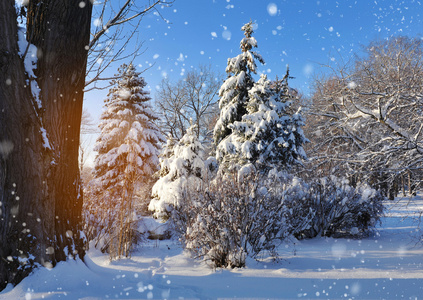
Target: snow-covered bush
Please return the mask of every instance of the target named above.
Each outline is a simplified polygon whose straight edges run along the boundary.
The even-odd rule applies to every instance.
[[[349,186],[347,181],[333,177],[331,178],[325,178],[315,182],[311,185],[310,192],[316,196],[314,202],[313,206],[316,212],[313,221],[314,229],[316,233],[324,236],[345,235],[350,235],[354,236],[359,235],[366,234],[376,225],[383,213],[383,206],[382,202],[384,197],[377,191],[364,184],[360,185],[355,188]]]
[[[333,178],[320,179],[307,183],[296,177],[272,170],[266,178],[255,175],[252,171],[239,182],[237,176],[224,175],[219,176],[203,189],[188,186],[184,191],[185,204],[172,211],[172,221],[186,249],[190,251],[194,257],[202,258],[214,267],[244,267],[246,256],[255,257],[263,251],[268,251],[272,256],[277,257],[276,247],[282,240],[292,237],[300,239],[321,236],[361,236],[370,232],[383,214],[382,197],[376,190],[363,186],[354,189],[344,180]]]
[[[360,236],[368,234],[375,226],[383,214],[383,206],[382,202],[384,198],[379,192],[366,185],[361,185],[356,188],[351,187],[346,180],[333,177],[319,179],[306,183],[297,178],[293,178],[289,183],[282,186],[281,195],[283,199],[285,208],[284,213],[284,218],[288,221],[290,233],[297,238],[312,238],[318,236],[332,236],[336,237],[343,236]]]
[[[159,172],[160,179],[154,185],[152,189],[152,199],[149,205],[149,210],[154,212],[154,217],[166,220],[168,219],[173,208],[184,205],[186,190],[190,187],[202,188],[205,181],[209,175],[207,164],[204,159],[204,149],[197,136],[196,131],[198,129],[195,123],[188,128],[186,133],[179,142],[169,139],[160,163],[161,168]]]
[[[122,212],[122,198],[117,198],[114,193],[107,190],[100,194],[92,181],[89,186],[84,191],[84,203],[83,216],[85,224],[84,229],[88,241],[91,241],[94,247],[99,249],[103,252],[113,253],[116,249],[116,240],[119,238],[120,224],[119,220]],[[141,233],[137,229],[138,217],[135,212],[135,210],[131,210],[131,216],[123,216],[125,221],[122,225],[126,224],[125,233],[131,238],[126,242],[131,245],[132,246],[125,248],[130,251],[133,244],[136,244],[143,238]]]
[[[255,257],[264,250],[269,251],[276,258],[276,246],[285,236],[287,222],[283,217],[284,204],[279,197],[269,193],[267,188],[263,187],[258,176],[252,174],[239,183],[236,177],[228,175],[216,177],[205,189],[187,189],[185,195],[185,205],[179,207],[171,213],[176,231],[180,234],[181,239],[187,250],[191,252],[194,257],[202,258],[214,267],[245,267],[246,256]]]

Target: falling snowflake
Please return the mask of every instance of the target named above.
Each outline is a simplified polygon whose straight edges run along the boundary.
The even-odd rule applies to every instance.
[[[222,37],[227,40],[229,41],[231,38],[231,32],[228,30],[224,30],[222,33]]]
[[[277,13],[278,9],[276,4],[274,3],[269,3],[267,7],[267,10],[270,16],[275,16]]]
[[[93,25],[97,27],[100,27],[102,24],[101,19],[97,18],[93,21]]]
[[[183,54],[181,52],[179,56],[177,59],[177,61],[183,62],[184,60],[185,59]]]

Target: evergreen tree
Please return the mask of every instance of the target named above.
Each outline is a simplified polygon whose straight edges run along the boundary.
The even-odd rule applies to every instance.
[[[226,71],[229,76],[220,89],[220,117],[215,125],[214,135],[216,147],[216,157],[224,169],[238,168],[251,163],[261,171],[275,167],[280,168],[288,168],[306,157],[302,145],[307,141],[301,128],[304,124],[300,111],[293,113],[291,107],[293,98],[288,85],[289,71],[282,80],[271,83],[264,74],[256,84],[251,74],[256,72],[255,58],[264,63],[262,57],[250,49],[257,46],[257,42],[252,36],[252,22],[241,27],[246,37],[240,42],[243,53],[234,58],[228,60]]]
[[[219,102],[220,114],[214,129],[214,142],[217,146],[225,140],[232,132],[232,124],[236,121],[241,121],[243,115],[247,112],[246,107],[248,99],[248,91],[254,86],[254,80],[251,73],[256,74],[256,67],[255,58],[264,65],[264,61],[261,56],[251,49],[257,47],[257,40],[252,36],[253,30],[253,23],[250,21],[241,28],[244,32],[245,37],[241,40],[240,47],[243,53],[233,58],[228,60],[226,71],[228,77],[220,88],[219,94],[220,98]],[[219,162],[221,162],[226,154],[231,152],[234,149],[225,149],[222,152],[222,147],[217,147],[217,151],[216,155]]]
[[[165,141],[154,121],[158,119],[149,102],[151,99],[148,92],[143,90],[146,85],[144,78],[140,77],[132,64],[128,65],[124,64],[118,69],[120,79],[115,82],[116,86],[111,89],[105,102],[106,110],[102,113],[100,126],[101,133],[98,139],[94,150],[98,152],[95,162],[94,173],[96,178],[101,184],[103,189],[107,189],[111,186],[116,185],[122,181],[123,172],[131,162],[134,169],[130,171],[137,174],[141,178],[145,176],[150,176],[156,172],[159,161],[158,156],[160,149],[160,143]]]
[[[163,177],[169,173],[170,171],[170,164],[173,158],[175,149],[175,146],[178,145],[178,142],[170,133],[167,138],[167,141],[165,146],[164,146],[160,155],[160,169],[158,173],[159,177]]]
[[[304,135],[302,129],[304,122],[299,110],[294,114],[291,108],[294,98],[291,94],[288,84],[289,73],[288,70],[286,76],[281,80],[274,83],[268,80],[266,75],[262,75],[258,82],[254,84],[253,88],[249,91],[249,101],[247,104],[247,113],[242,117],[242,121],[234,123],[232,136],[226,140],[233,145],[223,147],[235,149],[233,157],[239,165],[244,165],[251,162],[259,171],[267,171],[275,167],[279,169],[289,169],[293,164],[298,163],[300,159],[305,159],[306,155],[302,146],[307,140]]]
[[[94,173],[96,187],[101,195],[101,202],[97,209],[106,221],[102,229],[108,232],[116,227],[116,221],[125,219],[131,222],[133,210],[133,193],[135,185],[139,182],[144,182],[156,172],[159,161],[158,156],[161,142],[165,140],[154,123],[158,118],[152,110],[149,93],[143,90],[146,85],[144,80],[132,65],[123,64],[119,69],[118,80],[114,81],[115,86],[111,88],[105,103],[105,110],[102,115],[99,127],[101,131],[94,149],[98,154],[95,160]],[[120,247],[117,253],[120,257]]]
[[[186,133],[177,144],[172,140],[168,141],[168,148],[173,148],[173,154],[170,156],[162,156],[161,161],[161,169],[159,173],[161,177],[153,187],[152,194],[153,198],[150,203],[149,210],[153,211],[156,218],[161,218],[165,219],[169,218],[172,209],[183,204],[185,193],[191,188],[199,188],[208,176],[207,165],[204,159],[204,149],[197,136],[198,125],[194,124],[188,128]],[[167,151],[168,155],[172,151]]]
[[[276,94],[276,98],[279,102],[280,109],[276,109],[281,121],[281,130],[279,130],[282,134],[283,139],[287,142],[281,150],[279,143],[277,145],[280,151],[275,151],[276,156],[272,158],[272,162],[279,162],[279,166],[283,168],[288,168],[296,164],[300,163],[300,161],[308,158],[304,150],[304,145],[310,141],[304,136],[303,126],[305,126],[305,120],[300,109],[302,108],[295,105],[294,101],[299,99],[293,95],[293,89],[290,88],[288,84],[289,74],[289,70],[288,68],[286,74],[281,81],[277,79],[272,86],[272,88]]]

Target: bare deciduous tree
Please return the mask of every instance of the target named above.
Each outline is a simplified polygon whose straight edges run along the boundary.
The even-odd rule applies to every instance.
[[[316,90],[314,97],[314,105],[310,115],[318,117],[308,117],[316,123],[314,132],[310,138],[314,142],[315,158],[322,162],[330,161],[340,168],[339,162],[350,167],[349,172],[356,174],[359,178],[368,180],[374,185],[385,190],[392,189],[392,185],[400,174],[412,171],[416,174],[421,172],[423,165],[423,146],[422,142],[423,120],[422,112],[423,90],[423,40],[404,37],[398,37],[385,41],[375,41],[366,48],[364,57],[356,57],[353,66],[335,70],[330,78],[315,82]]]
[[[156,95],[156,104],[162,114],[163,124],[163,130],[175,138],[180,139],[185,134],[187,129],[190,125],[190,119],[198,126],[199,130],[197,134],[203,141],[210,142],[212,135],[213,125],[218,114],[217,101],[218,92],[221,84],[220,80],[220,76],[213,72],[210,66],[201,66],[196,70],[192,70],[187,73],[186,77],[175,83],[170,82],[166,77],[161,83],[160,88]]]

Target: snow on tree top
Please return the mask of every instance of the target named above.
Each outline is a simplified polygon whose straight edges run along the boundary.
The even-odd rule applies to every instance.
[[[251,37],[252,33],[254,32],[253,29],[253,23],[251,20],[250,22],[246,24],[241,27],[241,30],[244,31],[245,36],[247,37]]]

